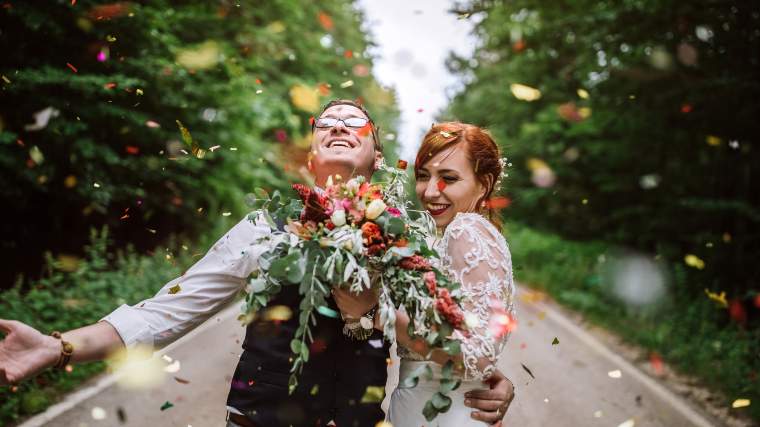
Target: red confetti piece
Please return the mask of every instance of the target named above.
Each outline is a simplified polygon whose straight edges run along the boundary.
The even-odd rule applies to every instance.
[[[262,82],[261,80],[257,78],[255,81],[257,85],[258,83],[259,85],[263,83]]]
[[[353,56],[353,54],[352,50],[346,50],[344,54],[344,57],[348,59],[352,58]]]
[[[526,48],[526,44],[524,40],[520,39],[514,43],[512,47],[514,52],[518,53],[522,51]]]
[[[747,320],[747,314],[745,309],[741,301],[737,299],[735,299],[730,302],[728,310],[730,316],[733,320],[741,325],[746,324]]]
[[[188,380],[177,377],[174,377],[175,381],[182,384],[188,384],[191,382]]]
[[[397,162],[397,168],[404,170],[406,170],[407,166],[408,166],[408,162],[404,160],[399,159]]]
[[[107,83],[104,86],[105,89],[113,89],[117,87],[117,83],[111,82]]]
[[[693,108],[690,104],[683,104],[681,107],[680,111],[685,114],[691,112]]]
[[[128,154],[135,155],[139,154],[139,147],[135,146],[127,145],[125,148],[125,149]]]
[[[418,108],[417,111],[419,113],[423,112],[425,110],[422,108]]]
[[[249,386],[253,386],[255,382],[254,380],[249,380],[248,383]]]
[[[76,3],[76,0],[71,0],[71,4],[73,7]]]
[[[363,137],[369,135],[372,129],[372,126],[370,122],[368,122],[368,123],[358,130],[358,134]]]
[[[332,30],[334,26],[332,19],[327,13],[323,12],[319,12],[318,17],[319,22],[322,27],[327,31],[332,31]]]
[[[527,348],[527,344],[525,343],[521,343],[520,345],[520,349],[524,349]]]
[[[437,187],[438,191],[442,191],[446,188],[446,184],[443,180],[439,180],[437,183]]]
[[[663,363],[661,356],[656,352],[652,352],[650,355],[650,364],[653,370],[657,376],[661,376],[664,372]]]
[[[72,64],[67,62],[66,64],[68,68],[70,68],[73,72],[78,73],[78,72],[77,68],[72,65]]]
[[[309,119],[310,126],[313,126],[315,122],[315,119],[312,115]]]
[[[509,207],[511,204],[511,199],[507,197],[494,197],[486,201],[486,207],[490,209],[501,209]]]
[[[16,141],[17,145],[22,146],[20,147],[25,147],[25,146],[24,142],[21,139],[17,139]]]

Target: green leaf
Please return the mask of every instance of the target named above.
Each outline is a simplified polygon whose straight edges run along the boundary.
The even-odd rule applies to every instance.
[[[443,379],[440,381],[439,392],[445,394],[446,394],[458,388],[462,381],[458,379],[449,378],[451,379]]]
[[[300,353],[302,344],[301,341],[300,341],[296,339],[292,339],[290,343],[290,347],[293,353],[296,354]]]
[[[304,363],[308,362],[310,354],[310,351],[308,346],[306,345],[302,345],[300,354],[302,359],[303,359]]]
[[[450,355],[455,356],[461,353],[461,343],[457,340],[448,340],[443,346],[443,350],[449,354]]]
[[[449,397],[439,392],[437,392],[432,396],[431,401],[432,405],[440,412],[446,412],[450,407],[452,403],[452,399]]]
[[[439,411],[433,406],[432,399],[427,401],[423,409],[423,414],[428,422],[430,422],[436,417],[439,412]]]
[[[443,379],[448,379],[452,378],[454,364],[452,360],[448,360],[444,365],[441,370],[441,374]]]

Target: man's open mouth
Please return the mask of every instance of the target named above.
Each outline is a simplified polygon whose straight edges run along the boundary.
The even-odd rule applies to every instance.
[[[347,140],[339,139],[335,139],[330,141],[327,143],[327,148],[336,148],[340,147],[347,148],[349,149],[354,148],[354,144]]]

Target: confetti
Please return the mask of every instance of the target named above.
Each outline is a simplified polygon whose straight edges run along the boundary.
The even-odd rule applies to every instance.
[[[716,136],[712,135],[708,135],[706,138],[706,143],[711,146],[720,146],[722,142],[722,139]]]
[[[181,364],[179,360],[176,360],[169,365],[167,365],[164,369],[164,371],[168,373],[174,373],[178,372],[181,368]]]
[[[67,62],[66,64],[68,68],[70,68],[73,72],[78,73],[78,72],[77,68],[72,65],[72,64]]]
[[[186,68],[194,70],[201,70],[213,67],[219,62],[222,57],[218,44],[213,41],[207,41],[195,47],[186,49],[179,51],[176,57],[176,62]]]
[[[525,365],[521,363],[521,367],[529,374],[532,379],[535,379],[535,377],[534,375],[529,368]]]
[[[97,421],[103,420],[107,418],[107,413],[103,408],[99,407],[94,407],[91,411],[91,415],[94,420],[99,420]]]
[[[685,114],[689,113],[692,111],[693,107],[689,104],[683,104],[680,109],[681,112]]]
[[[121,387],[132,390],[143,389],[152,389],[163,383],[166,374],[164,370],[165,362],[158,358],[153,357],[153,348],[145,346],[138,346],[128,351],[124,348],[109,356],[108,361],[113,370],[117,372],[117,381]]]
[[[107,41],[111,43],[115,42],[118,39],[115,36],[111,35],[107,35],[106,38]]]
[[[108,48],[104,48],[99,51],[96,57],[97,61],[100,62],[105,62],[108,58],[109,54],[109,50]]]
[[[687,254],[684,258],[684,262],[689,266],[700,270],[704,269],[705,265],[704,261],[695,255],[691,254]]]
[[[104,88],[110,90],[110,89],[114,89],[118,86],[117,83],[113,82],[109,82],[109,83],[104,84]]]
[[[399,159],[396,166],[397,168],[402,170],[406,170],[408,163],[406,160],[403,160]]]
[[[594,412],[593,416],[596,418],[601,418],[603,416],[603,412],[600,410],[598,410]]]
[[[365,392],[360,402],[363,403],[379,403],[383,401],[385,394],[385,386],[368,386],[365,390]]]
[[[321,314],[327,317],[335,318],[339,318],[339,313],[325,306],[319,306],[318,308],[317,306],[317,311]]]
[[[424,112],[424,109],[423,108],[419,108],[416,110],[419,114],[420,113]]]
[[[310,395],[315,396],[319,393],[319,384],[314,384],[311,389],[310,391]]]
[[[3,81],[7,84],[10,84],[11,83],[11,79],[10,81],[5,75],[2,75],[1,77]]]
[[[298,109],[309,112],[316,111],[319,107],[319,98],[317,90],[303,84],[299,84],[291,87],[289,91],[291,102]]]
[[[509,207],[511,204],[511,199],[507,197],[497,196],[499,197],[493,197],[486,201],[486,207],[490,209],[501,209]]]
[[[142,96],[144,93],[142,89],[138,88],[135,92],[137,96]]]
[[[622,377],[622,372],[619,370],[608,371],[608,376],[611,378],[618,379]]]
[[[271,321],[285,321],[289,320],[292,316],[292,311],[290,307],[283,305],[277,305],[267,309],[263,314],[264,320]]]
[[[360,136],[364,137],[368,136],[371,132],[372,130],[372,126],[371,122],[368,122],[368,123],[357,131],[357,132]]]
[[[589,92],[584,89],[581,88],[577,89],[577,95],[582,99],[588,99],[589,97]]]
[[[29,151],[29,156],[34,163],[38,165],[43,163],[44,159],[44,156],[40,149],[36,146],[32,146]]]
[[[740,408],[747,407],[751,405],[751,400],[749,399],[736,399],[732,404],[732,408]]]
[[[192,154],[197,158],[202,159],[205,155],[205,150],[201,149],[199,145],[192,137],[188,129],[178,120],[176,122],[180,130],[182,138],[186,145],[190,146]]]
[[[220,145],[216,145],[211,147],[210,146],[209,151],[213,152],[217,149],[221,148],[221,146]]]
[[[126,152],[131,155],[135,155],[139,154],[140,150],[139,147],[135,146],[127,145],[125,148]]]
[[[346,88],[350,87],[354,85],[354,81],[352,80],[348,80],[346,81],[341,83],[340,86],[340,87],[345,89]]]
[[[331,32],[334,27],[333,21],[332,18],[325,12],[321,11],[318,15],[318,20],[323,29],[329,32],[330,30]]]
[[[178,284],[176,284],[169,289],[169,294],[176,294],[180,292],[181,290],[181,286]]]
[[[154,229],[146,228],[147,231],[153,234],[155,234],[158,232]]]
[[[521,84],[515,83],[510,85],[510,90],[515,98],[525,101],[531,102],[537,100],[541,98],[541,94],[540,90]]]
[[[742,325],[746,324],[747,320],[747,314],[743,304],[739,299],[733,299],[730,303],[728,308],[729,314],[732,320]]]
[[[664,374],[663,362],[661,356],[656,352],[651,352],[649,357],[650,361],[650,365],[654,371],[655,375],[660,376]]]
[[[438,191],[442,191],[446,188],[447,184],[442,180],[439,180],[436,185]]]
[[[346,50],[344,53],[344,57],[348,59],[353,58],[353,54],[352,50]]]
[[[377,427],[393,427],[393,426],[390,422],[384,421],[380,421],[374,426]]]
[[[618,425],[620,426],[617,427],[634,427],[635,425],[635,420],[633,419],[629,419]]]
[[[167,401],[160,407],[161,412],[162,411],[163,411],[173,407],[174,406],[171,402]]]
[[[126,423],[127,419],[125,410],[121,407],[118,407],[117,410],[117,416],[121,424]]]
[[[93,185],[93,187],[98,188],[100,188],[100,184],[96,182],[94,182]]]
[[[48,107],[44,109],[36,112],[35,111],[34,116],[35,122],[24,126],[24,130],[29,131],[38,131],[44,129],[48,124],[51,119],[60,116],[60,111],[52,107]]]
[[[726,299],[726,292],[722,291],[720,294],[711,292],[707,289],[705,289],[705,293],[708,297],[709,299],[714,301],[718,303],[722,307],[726,308],[728,307],[728,303]]]
[[[222,213],[222,216],[226,217],[231,215],[231,212],[226,212]]]
[[[552,345],[558,345],[559,343],[559,341],[557,337],[554,337],[553,342],[552,340]]]
[[[152,120],[147,120],[145,123],[146,126],[150,128],[159,128],[161,127],[160,124]]]

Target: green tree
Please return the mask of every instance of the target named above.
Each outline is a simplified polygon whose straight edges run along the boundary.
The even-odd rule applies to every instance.
[[[151,249],[174,232],[200,233],[227,211],[239,218],[245,211],[245,196],[256,187],[283,188],[298,175],[297,163],[306,158],[310,118],[329,97],[361,98],[385,128],[394,127],[397,116],[394,95],[380,87],[371,75],[372,60],[365,52],[369,42],[360,28],[361,15],[349,0],[331,0],[319,3],[284,0],[266,2],[236,1],[186,1],[116,2],[59,0],[52,2],[10,1],[0,9],[0,91],[0,198],[3,202],[0,255],[10,268],[3,271],[1,288],[10,286],[13,275],[40,272],[44,251],[81,254],[90,228],[108,225],[116,241],[135,243],[141,250]]]

